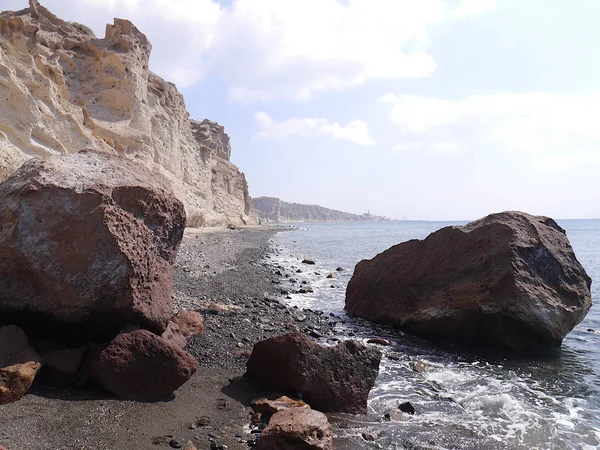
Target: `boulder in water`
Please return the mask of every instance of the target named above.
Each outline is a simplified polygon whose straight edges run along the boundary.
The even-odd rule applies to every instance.
[[[463,226],[446,227],[430,235],[424,240],[413,240],[396,245],[370,260],[363,260],[357,266],[346,291],[346,309],[349,313],[375,322],[393,325],[403,330],[435,338],[450,339],[519,350],[560,346],[565,335],[584,318],[592,304],[590,290],[591,280],[577,260],[564,230],[551,218],[518,212],[504,212],[491,215]]]

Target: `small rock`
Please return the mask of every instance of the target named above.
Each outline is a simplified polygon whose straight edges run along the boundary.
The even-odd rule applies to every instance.
[[[203,323],[203,318],[201,314],[196,311],[192,311],[180,310],[171,320],[178,325],[181,332],[186,338],[198,335],[202,333],[204,328]]]
[[[336,270],[337,271],[339,272],[344,271],[344,268],[342,267],[337,267]]]
[[[385,346],[392,346],[392,342],[386,339],[382,338],[372,338],[368,340],[367,343],[380,345]]]
[[[301,261],[303,262],[301,263],[309,265],[314,265],[316,264],[314,260],[312,259],[305,259]]]
[[[272,416],[268,426],[263,432],[258,443],[258,449],[299,449],[332,450],[333,446],[332,440],[333,436],[332,428],[324,414],[315,410],[302,408],[293,408],[278,412]]]
[[[335,278],[334,277],[334,275],[335,274],[332,273],[328,274],[326,278],[331,279]]]
[[[171,439],[169,443],[170,447],[175,448],[182,448],[183,446],[183,445],[180,441],[176,439]]]
[[[411,361],[410,364],[409,364],[412,370],[418,373],[422,373],[426,371],[427,367],[426,363],[420,360],[416,361]]]
[[[404,402],[399,405],[399,410],[408,414],[415,414],[415,409],[413,405],[409,402]]]
[[[365,441],[375,441],[375,437],[373,434],[365,432],[364,431],[361,435]]]
[[[231,224],[228,224],[227,228],[231,230],[235,230],[237,228],[236,225],[229,223]]]
[[[207,435],[210,438],[216,440],[221,439],[221,435],[217,434],[219,433],[212,432],[208,432]]]
[[[263,398],[253,401],[251,404],[252,410],[261,415],[261,421],[258,422],[257,425],[264,425],[263,419],[268,419],[277,412],[292,408],[311,408],[308,404],[301,400],[292,399],[286,396],[282,396],[274,400]]]
[[[388,421],[392,421],[397,422],[405,420],[404,413],[398,410],[390,410],[384,414],[384,419]]]
[[[200,426],[206,426],[210,424],[210,418],[207,416],[201,416],[197,421],[197,425]]]

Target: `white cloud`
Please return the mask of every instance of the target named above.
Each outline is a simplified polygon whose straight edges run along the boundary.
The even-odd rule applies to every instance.
[[[460,4],[452,11],[452,16],[459,18],[464,18],[477,16],[484,13],[489,10],[493,8],[496,4],[498,0],[462,0]]]
[[[326,119],[322,118],[294,118],[279,122],[274,119],[264,112],[259,112],[255,114],[255,120],[260,130],[254,137],[256,139],[272,139],[285,140],[291,137],[325,137],[335,140],[342,140],[349,141],[362,146],[371,146],[375,145],[374,139],[369,135],[368,124],[360,120],[351,121],[344,127],[337,122],[331,123]]]
[[[584,96],[537,93],[515,94],[500,93],[489,95],[473,95],[461,101],[452,101],[408,95],[385,94],[380,100],[391,105],[389,119],[401,130],[403,143],[392,151],[422,149],[453,152],[468,148],[475,150],[486,148],[498,148],[535,158],[536,165],[541,168],[556,169],[570,165],[600,164],[600,130],[596,119],[600,110],[600,93]]]
[[[223,17],[210,58],[214,68],[229,82],[231,98],[244,101],[271,100],[278,98],[307,99],[321,91],[338,91],[376,79],[410,79],[430,76],[437,66],[434,58],[426,52],[429,41],[428,27],[455,18],[462,18],[475,15],[477,11],[470,0],[464,0],[454,9],[442,0],[349,0],[345,3],[335,0],[237,0],[230,11]],[[486,0],[477,8],[480,13],[493,4]]]
[[[479,14],[493,6],[492,0],[463,0],[453,8],[448,0],[234,0],[228,8],[214,0],[84,0],[74,3],[61,0],[44,0],[43,4],[61,17],[90,25],[101,36],[104,31],[104,24],[116,16],[129,19],[148,36],[154,47],[151,68],[164,77],[182,87],[192,86],[209,74],[221,77],[228,83],[230,99],[247,101],[265,101],[283,98],[299,100],[307,99],[322,91],[339,91],[375,79],[410,79],[430,76],[436,68],[436,61],[427,51],[430,27],[448,20],[459,20]],[[27,6],[25,0],[4,0],[7,8]]]

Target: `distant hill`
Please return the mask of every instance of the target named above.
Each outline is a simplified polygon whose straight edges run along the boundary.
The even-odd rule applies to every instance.
[[[253,198],[254,208],[256,213],[263,223],[304,222],[326,222],[349,221],[374,221],[389,220],[383,217],[375,216],[368,213],[359,215],[326,208],[316,205],[310,205],[286,202],[274,197],[258,197]]]

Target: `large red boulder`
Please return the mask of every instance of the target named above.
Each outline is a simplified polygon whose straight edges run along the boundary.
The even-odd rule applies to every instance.
[[[564,230],[551,218],[518,212],[505,212],[491,215],[463,226],[446,227],[430,235],[424,240],[413,240],[394,246],[370,260],[360,261],[346,291],[346,309],[349,313],[375,322],[393,325],[405,331],[435,338],[450,339],[518,350],[560,346],[565,335],[584,318],[592,304],[590,290],[591,280],[577,260]]]
[[[0,405],[2,405],[14,402],[24,396],[31,386],[41,365],[41,358],[30,344],[26,335],[19,327],[12,325],[0,327]]]
[[[335,346],[322,346],[311,341],[304,333],[291,333],[270,338],[256,343],[247,364],[247,376],[256,377],[266,382],[274,389],[286,390],[300,393],[303,399],[314,408],[326,412],[366,413],[368,396],[378,374],[381,352],[353,341],[346,341]]]
[[[108,391],[118,396],[132,400],[151,401],[162,399],[168,397],[191,377],[197,371],[197,362],[194,357],[184,351],[180,348],[170,344],[158,336],[146,330],[139,329],[121,333],[100,353],[92,364],[91,371],[92,378]]]
[[[158,332],[164,331],[171,315],[173,266],[185,226],[185,206],[175,197],[167,179],[132,160],[112,154],[89,150],[74,154],[31,159],[0,185],[0,314],[1,323],[15,323],[39,334],[67,334],[78,328],[88,335],[95,332],[113,336],[127,323],[136,323]]]

